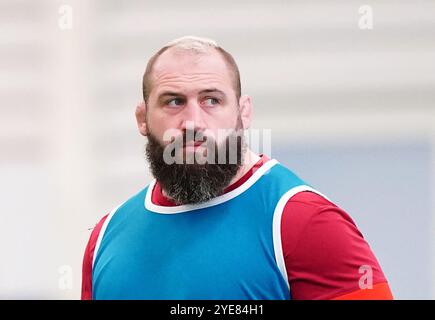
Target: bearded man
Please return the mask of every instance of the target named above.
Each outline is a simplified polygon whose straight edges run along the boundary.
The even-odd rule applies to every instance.
[[[212,40],[190,36],[174,40],[154,54],[148,62],[143,79],[143,102],[136,107],[136,118],[140,134],[147,137],[146,156],[155,179],[143,189],[102,218],[92,232],[85,253],[83,264],[82,295],[83,299],[311,299],[393,299],[388,283],[374,254],[349,215],[330,200],[276,160],[264,154],[257,155],[247,145],[243,132],[250,127],[252,116],[252,99],[242,94],[238,67],[232,56]]]

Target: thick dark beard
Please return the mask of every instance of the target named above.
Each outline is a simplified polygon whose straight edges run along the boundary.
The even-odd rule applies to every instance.
[[[210,200],[222,194],[231,181],[236,175],[243,162],[246,149],[245,141],[243,134],[237,134],[235,130],[220,146],[215,145],[215,163],[196,164],[188,164],[184,163],[180,164],[175,163],[171,164],[165,163],[163,155],[165,146],[161,144],[155,136],[149,133],[146,148],[146,156],[149,163],[151,172],[166,193],[177,205],[202,203]],[[229,161],[229,149],[231,139],[236,139],[236,161]],[[220,164],[218,160],[218,154],[227,151],[226,159],[226,163]]]

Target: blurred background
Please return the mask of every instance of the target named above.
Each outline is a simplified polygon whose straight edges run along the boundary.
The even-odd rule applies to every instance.
[[[82,256],[92,227],[100,218],[146,185],[151,180],[144,154],[145,139],[137,133],[134,115],[135,106],[142,98],[141,79],[147,62],[151,55],[170,40],[187,34],[213,38],[236,58],[241,72],[243,93],[253,96],[255,115],[254,128],[272,128],[272,156],[279,160],[349,213],[372,247],[388,279],[394,295],[397,299],[435,299],[435,1],[404,1],[251,0],[245,3],[227,0],[213,1],[111,1],[0,0],[0,299],[78,299],[80,295]]]

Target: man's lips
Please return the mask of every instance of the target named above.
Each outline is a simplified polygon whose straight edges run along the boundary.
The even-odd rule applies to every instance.
[[[190,142],[183,145],[183,149],[188,152],[196,152],[204,149],[203,142]]]
[[[196,141],[194,142],[189,142],[184,144],[183,146],[186,147],[197,147],[201,146],[204,142],[200,142]]]

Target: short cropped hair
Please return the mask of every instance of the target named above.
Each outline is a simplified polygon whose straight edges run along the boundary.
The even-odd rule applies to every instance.
[[[151,80],[152,69],[159,56],[164,52],[170,48],[173,48],[180,52],[191,52],[197,54],[207,54],[209,49],[213,49],[220,53],[229,68],[229,69],[232,74],[233,84],[237,99],[239,100],[241,93],[241,86],[239,69],[232,55],[219,46],[215,40],[193,36],[186,36],[171,41],[163,47],[149,59],[143,78],[142,86],[144,102],[147,102],[150,94],[152,85]]]

